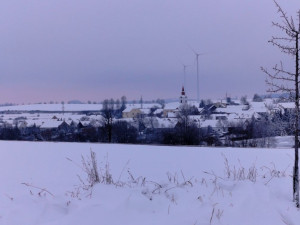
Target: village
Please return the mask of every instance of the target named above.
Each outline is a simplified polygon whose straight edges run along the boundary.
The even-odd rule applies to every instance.
[[[6,140],[51,141],[66,141],[131,143],[197,145],[230,145],[241,146],[241,141],[258,138],[289,135],[288,127],[292,122],[291,113],[294,109],[294,104],[279,98],[265,98],[255,95],[251,100],[245,96],[240,99],[232,99],[228,97],[218,101],[203,100],[199,103],[195,101],[189,101],[183,86],[178,101],[163,104],[153,103],[128,103],[122,107],[113,105],[93,104],[42,104],[7,106],[0,107],[0,139]],[[281,124],[280,129],[273,129],[275,122]],[[110,114],[105,113],[105,108],[109,110]],[[256,134],[250,133],[255,131]]]

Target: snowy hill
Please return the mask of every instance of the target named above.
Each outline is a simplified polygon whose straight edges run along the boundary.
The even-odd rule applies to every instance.
[[[202,225],[206,224],[257,225],[299,224],[300,216],[292,201],[292,180],[291,176],[293,157],[293,151],[289,149],[245,149],[223,148],[176,147],[125,145],[61,143],[7,142],[1,141],[0,164],[2,169],[0,175],[1,182],[0,189],[0,224],[7,225],[83,225],[101,224],[108,225],[118,225],[122,224],[139,225],[175,225],[190,224]],[[88,185],[88,178],[83,168],[81,155],[87,160],[91,149],[96,153],[101,183],[89,188],[78,179],[79,175],[84,183]],[[102,178],[111,176],[112,184],[106,184]]]
[[[22,105],[6,106],[1,106],[0,108],[0,112],[5,111],[49,111],[47,112],[56,111],[62,111],[62,104],[30,104],[26,105]],[[69,112],[76,111],[98,111],[102,109],[102,104],[64,104],[64,111],[71,111]],[[154,106],[160,107],[159,106],[159,104],[153,103],[142,104],[144,108],[150,108]],[[140,107],[140,104],[127,104],[127,107],[132,108],[136,108]]]
[[[62,104],[30,104],[28,105],[24,105],[6,106],[0,107],[0,111],[62,111]],[[67,111],[98,111],[102,109],[102,104],[64,104],[64,110]]]

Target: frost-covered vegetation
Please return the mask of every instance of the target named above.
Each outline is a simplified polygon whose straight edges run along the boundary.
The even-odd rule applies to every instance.
[[[273,224],[297,224],[300,218],[298,210],[293,206],[291,189],[292,185],[292,171],[293,149],[252,149],[181,147],[156,147],[152,146],[93,144],[15,142],[0,142],[1,152],[0,162],[3,169],[0,175],[1,180],[5,180],[0,187],[0,224],[11,225],[23,224],[28,225],[34,224],[69,225],[94,224],[99,221],[103,224],[160,224],[164,225],[199,224],[254,224],[258,225]]]

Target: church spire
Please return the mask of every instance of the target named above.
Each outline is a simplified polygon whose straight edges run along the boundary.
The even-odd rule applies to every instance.
[[[185,94],[184,86],[182,86],[182,88],[181,95],[179,99],[180,99],[180,104],[185,104],[183,105],[187,104],[187,96]]]
[[[182,90],[181,95],[185,95],[184,85],[183,87],[182,85]]]

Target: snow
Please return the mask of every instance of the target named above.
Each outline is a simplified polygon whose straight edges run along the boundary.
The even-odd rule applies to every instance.
[[[27,105],[22,105],[10,106],[6,106],[0,107],[0,111],[60,111],[58,112],[62,111],[62,104],[31,104]],[[100,111],[102,108],[102,104],[64,104],[64,111]]]
[[[295,107],[295,103],[293,102],[286,102],[282,103],[279,103],[278,105],[285,109],[294,109]]]
[[[206,121],[201,121],[199,122],[201,127],[208,127],[209,126],[215,128],[217,127],[219,121],[217,120],[204,120]]]
[[[64,121],[70,125],[73,120],[76,124],[77,123],[81,121],[83,125],[87,124],[87,125],[91,122],[93,126],[100,126],[100,122],[104,118],[100,115],[91,115],[87,116],[84,114],[77,114],[73,112],[71,113],[53,113],[55,112],[49,113],[38,113],[34,112],[36,113],[15,113],[11,114],[5,113],[0,116],[0,122],[4,122],[8,124],[13,125],[15,120],[24,121],[27,123],[27,127],[33,126],[34,124],[39,127],[44,128],[56,128]]]
[[[174,128],[177,123],[177,119],[175,118],[157,118],[158,123],[155,128]]]
[[[160,108],[162,106],[156,103],[143,103],[143,105],[139,104],[128,104],[126,105],[126,109],[122,111],[125,112],[129,112],[134,109],[139,109],[145,113],[148,114],[150,111],[150,109],[156,107],[156,108]],[[141,107],[142,105],[143,107],[143,108]]]
[[[294,145],[294,136],[277,136],[279,137],[275,137],[276,147],[279,148],[292,148]]]
[[[45,122],[39,127],[42,129],[47,129],[56,128],[60,126],[63,122],[63,121],[50,120]]]
[[[117,225],[123,224],[138,225],[177,225],[188,224],[205,225],[209,224],[256,225],[299,224],[300,216],[292,201],[292,180],[293,150],[289,148],[267,149],[222,148],[192,147],[154,146],[105,144],[17,142],[1,141],[0,146],[1,183],[0,188],[0,225],[87,225],[94,224]],[[122,181],[123,186],[96,184],[93,189],[91,197],[86,196],[91,192],[81,190],[77,197],[73,197],[69,194],[82,185],[79,180],[78,175],[86,182],[86,175],[81,168],[81,155],[87,158],[91,149],[97,154],[98,168],[103,173],[107,164],[115,182]],[[246,179],[250,171],[257,171],[256,179]],[[230,169],[230,178],[226,174],[226,158]],[[44,188],[48,191],[42,191],[38,188]],[[243,170],[246,177],[241,176]]]
[[[13,126],[16,124],[14,120],[19,120],[18,125],[20,127],[26,122],[28,126],[37,125],[35,126],[50,127],[56,127],[60,124],[54,122],[53,117],[56,117],[60,121],[64,121],[71,123],[72,119],[77,124],[80,120],[84,124],[89,124],[88,121],[95,120],[93,123],[94,126],[99,126],[102,119],[98,114],[98,116],[92,115],[86,116],[81,112],[88,111],[98,111],[103,108],[101,104],[65,104],[64,108],[66,112],[62,114],[62,104],[33,104],[31,105],[24,105],[0,107],[0,111],[2,114],[0,117],[0,123],[5,122],[5,123]],[[229,122],[237,122],[249,120],[253,117],[258,118],[262,115],[258,114],[268,112],[268,104],[272,104],[270,100],[268,99],[263,102],[250,102],[251,107],[246,111],[244,105],[229,105],[224,108],[217,108],[216,112],[220,114],[212,114],[211,119],[217,120],[221,116]],[[158,109],[157,112],[166,111],[167,117],[172,118],[176,118],[176,112],[181,104],[178,102],[170,102],[172,103],[167,103],[164,109]],[[154,103],[143,104],[143,109],[139,109],[146,114],[148,114],[151,107],[160,107],[160,105]],[[127,104],[127,108],[123,112],[128,112],[134,109],[140,108],[141,104]],[[202,119],[201,123],[203,128],[207,125],[215,127],[217,121],[205,121]],[[157,127],[173,127],[173,124],[162,124]],[[187,104],[196,106],[198,102],[190,101]],[[85,116],[91,118],[84,122],[82,118]],[[160,121],[164,123],[168,123],[168,121]],[[21,120],[20,117],[26,118]],[[274,105],[274,107],[278,107],[278,105]],[[195,120],[199,121],[199,117]]]
[[[178,109],[180,107],[180,103],[178,102],[169,102],[171,103],[166,103],[164,109],[167,110],[171,110]]]

